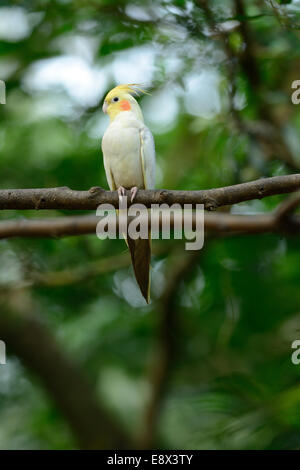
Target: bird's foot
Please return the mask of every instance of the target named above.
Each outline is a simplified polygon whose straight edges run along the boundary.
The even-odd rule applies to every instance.
[[[138,188],[136,187],[132,187],[130,191],[131,195],[131,201],[132,203],[138,191]]]
[[[126,192],[125,188],[121,186],[120,186],[117,191],[118,193],[119,199],[121,203],[123,199],[123,196],[125,196]]]

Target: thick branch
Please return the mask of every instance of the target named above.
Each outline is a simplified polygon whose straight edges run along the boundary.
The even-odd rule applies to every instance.
[[[260,179],[250,182],[219,188],[205,190],[187,191],[178,191],[161,189],[159,190],[140,190],[136,196],[135,203],[141,203],[148,207],[152,204],[159,204],[166,203],[170,205],[177,203],[181,205],[186,204],[204,204],[206,210],[213,210],[221,206],[234,204],[250,200],[263,198],[267,196],[293,192],[300,189],[300,174],[286,175]],[[119,201],[117,191],[110,192],[98,187],[94,187],[87,191],[82,191],[72,190],[66,187],[60,187],[58,188],[26,189],[9,189],[0,191],[0,209],[53,209],[76,210],[94,210],[101,204],[110,204],[118,208]]]
[[[155,444],[157,422],[176,360],[179,354],[179,342],[180,332],[178,305],[178,291],[182,281],[192,274],[199,260],[200,252],[185,252],[183,256],[180,256],[176,263],[171,263],[169,272],[167,277],[168,281],[164,292],[160,300],[157,330],[157,343],[156,352],[150,374],[150,382],[152,386],[150,399],[145,411],[145,428],[140,441],[140,448],[152,449]]]
[[[16,354],[22,361],[27,368],[37,376],[59,408],[69,424],[81,447],[87,449],[106,449],[131,447],[127,437],[98,401],[84,374],[77,365],[66,356],[49,329],[36,315],[32,314],[32,304],[27,290],[16,292],[5,303],[2,296],[0,323],[0,338],[6,342],[8,352]]]

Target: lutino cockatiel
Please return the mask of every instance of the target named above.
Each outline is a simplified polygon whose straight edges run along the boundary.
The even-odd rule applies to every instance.
[[[106,95],[103,105],[103,112],[108,114],[110,118],[110,123],[102,139],[102,147],[106,177],[111,190],[117,190],[120,198],[125,195],[125,189],[130,190],[132,202],[139,189],[155,189],[155,149],[153,136],[144,123],[142,112],[134,96],[146,92],[135,84],[124,84],[114,88]],[[148,239],[140,239],[134,240],[127,236],[127,242],[130,252],[136,280],[147,303],[150,299],[150,274],[151,242],[150,233]]]

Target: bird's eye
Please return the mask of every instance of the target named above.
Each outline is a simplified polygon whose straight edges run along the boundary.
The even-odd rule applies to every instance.
[[[119,100],[119,98],[118,97],[114,97],[113,100],[114,102],[118,102]]]

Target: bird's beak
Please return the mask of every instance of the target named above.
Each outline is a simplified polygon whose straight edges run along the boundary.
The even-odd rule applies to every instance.
[[[108,104],[105,100],[102,107],[103,112],[106,113],[107,113]]]

